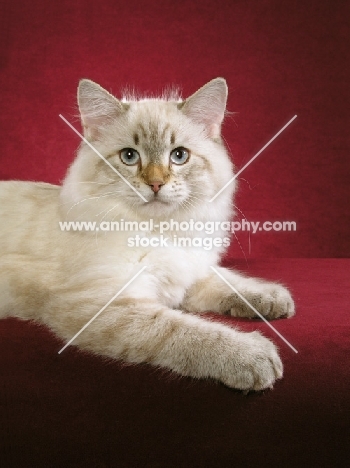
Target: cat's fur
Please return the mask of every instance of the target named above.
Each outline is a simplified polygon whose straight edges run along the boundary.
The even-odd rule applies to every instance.
[[[224,251],[222,246],[208,250],[197,247],[129,248],[126,241],[131,232],[64,232],[59,229],[59,220],[109,221],[118,220],[143,221],[152,218],[157,222],[171,218],[178,221],[227,221],[233,216],[232,198],[235,187],[234,182],[213,201],[209,201],[233,175],[233,168],[220,136],[227,95],[226,81],[219,78],[210,82],[184,101],[175,95],[139,100],[133,98],[118,100],[98,85],[88,80],[81,80],[78,91],[78,100],[85,137],[149,202],[145,202],[86,144],[82,142],[77,157],[71,166],[62,187],[49,184],[11,181],[0,183],[0,318],[10,316],[37,321],[46,325],[65,341],[71,339],[144,265],[148,268],[77,337],[73,344],[88,351],[133,363],[146,362],[172,370],[179,374],[201,378],[214,378],[233,388],[258,390],[273,386],[275,380],[282,377],[282,364],[274,344],[257,332],[244,333],[194,314],[209,311],[247,317],[255,315],[209,267],[217,265]],[[244,276],[217,266],[218,271],[268,319],[294,315],[294,305],[290,294],[283,286]],[[121,161],[120,152],[123,148],[135,148],[140,156],[139,164],[129,167]],[[189,149],[190,159],[180,166],[169,162],[169,154],[177,147]],[[226,232],[217,230],[211,237],[226,237]],[[156,231],[138,234],[149,236],[158,235]],[[198,237],[198,232],[185,235]],[[176,234],[167,232],[166,237]]]

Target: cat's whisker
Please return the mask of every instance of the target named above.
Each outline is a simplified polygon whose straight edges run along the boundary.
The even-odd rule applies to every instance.
[[[98,237],[98,235],[100,231],[97,231],[95,228],[95,243],[97,251],[99,252]]]
[[[115,191],[107,192],[107,193],[96,196],[85,198],[77,202],[73,205],[71,207],[68,211],[67,214],[76,206],[86,201],[91,200],[99,200],[99,199],[114,195],[121,193],[123,193],[123,191],[121,190],[113,190]],[[62,205],[64,205],[68,203],[68,202],[66,203],[62,203]]]
[[[197,190],[198,187],[194,187],[190,186],[191,192],[192,193],[200,194],[202,195],[206,192],[202,190]]]
[[[233,234],[244,256],[247,266],[249,266],[247,258],[240,242],[233,229]]]
[[[83,216],[87,213],[89,213],[89,209],[85,210],[82,214],[81,212],[78,216],[75,216],[75,219],[78,220],[82,220]],[[84,221],[86,221],[85,219]]]
[[[184,200],[180,203],[181,208],[182,208],[189,213],[191,213],[193,208],[194,208],[193,204],[190,203],[188,199]]]
[[[96,218],[100,216],[105,213],[107,213],[108,215],[108,213],[111,209],[106,208],[104,209],[98,213],[96,214],[95,215]],[[102,218],[101,221],[102,223],[102,220],[105,218]]]
[[[102,174],[102,175],[106,180],[111,181],[115,181],[116,179],[115,178],[106,176],[106,174]],[[99,174],[101,174],[100,172]]]
[[[105,213],[106,213],[107,215],[110,210],[109,211],[107,207],[106,209],[104,209],[98,213],[94,215],[96,219],[97,218],[98,218]],[[100,222],[102,222],[104,218],[104,217],[100,219]]]
[[[252,187],[251,186],[248,180],[242,177],[241,176],[239,180],[241,180],[245,182],[246,182],[246,183],[248,186],[250,190],[252,190],[257,186],[260,184],[257,184]]]
[[[76,206],[77,206],[82,203],[86,201],[101,198],[94,196],[96,197],[91,197],[85,198],[77,202],[71,206],[67,212],[67,214]],[[66,204],[68,203],[64,203],[62,205]]]
[[[187,200],[187,205],[189,209],[195,208],[195,206],[192,202],[191,204],[191,201]]]
[[[197,200],[201,202],[203,201],[203,199],[192,194],[191,194],[189,198],[191,201]]]
[[[107,186],[110,185],[104,182],[88,181],[76,181],[74,182],[65,182],[65,186],[70,185],[76,186],[78,184],[92,184],[103,185]]]
[[[205,193],[204,191],[200,191],[191,189],[191,191],[190,196],[192,197],[196,197],[194,196],[198,195],[197,199],[202,202],[205,200]]]
[[[100,221],[101,224],[103,221],[110,212],[117,208],[117,205],[115,205],[107,211],[104,215]],[[99,213],[101,214],[104,212]]]
[[[233,204],[234,208],[237,209],[244,219],[248,221],[246,216],[244,214],[237,206],[238,205]]]
[[[96,199],[99,199],[100,197],[100,195],[96,196],[98,195],[95,196],[84,198],[80,200],[73,205],[71,207],[69,211],[68,212],[73,208],[81,203],[85,201]],[[60,204],[62,205],[60,206],[66,205],[72,202],[65,202]]]
[[[203,203],[203,199],[202,197],[198,197],[194,195],[191,193],[188,199],[189,201],[193,202],[193,207],[196,208]]]
[[[108,192],[100,195],[99,198],[102,198],[113,195],[118,194],[124,192],[121,190],[114,190],[109,192]]]

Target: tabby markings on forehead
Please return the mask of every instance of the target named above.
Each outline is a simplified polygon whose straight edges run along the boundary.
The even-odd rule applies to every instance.
[[[165,140],[167,132],[169,132],[170,128],[170,124],[168,123],[163,124],[163,122],[154,120],[149,120],[147,127],[142,123],[139,124],[139,128],[141,132],[144,139],[153,141],[156,140]]]
[[[163,124],[162,122],[150,120],[147,125],[140,123],[139,126],[140,132],[144,141],[141,142],[142,145],[147,157],[149,158],[152,163],[160,164],[162,161],[162,156],[169,145],[169,140],[171,145],[174,140],[175,143],[175,136],[173,131],[167,138],[167,136],[170,132],[170,124],[168,123]]]

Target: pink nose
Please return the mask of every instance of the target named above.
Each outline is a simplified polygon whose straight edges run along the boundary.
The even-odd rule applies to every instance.
[[[153,181],[149,184],[153,192],[155,193],[159,192],[160,189],[163,184],[159,182],[154,181],[153,183]]]

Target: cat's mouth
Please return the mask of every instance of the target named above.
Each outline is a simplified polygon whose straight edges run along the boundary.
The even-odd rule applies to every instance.
[[[170,201],[160,197],[158,194],[154,194],[148,201],[148,204],[158,204],[169,205],[170,203]]]
[[[151,198],[153,199],[149,200],[147,204],[150,205],[168,205],[166,206],[170,205],[170,203],[169,201],[161,200],[157,198]]]
[[[168,215],[175,209],[176,205],[173,200],[170,200],[165,197],[161,197],[158,195],[156,196],[154,195],[148,198],[148,202],[143,204],[143,209],[150,215],[158,215],[162,214],[164,215]]]

